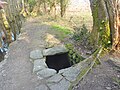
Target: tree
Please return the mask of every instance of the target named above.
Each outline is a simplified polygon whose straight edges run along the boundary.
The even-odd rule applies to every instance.
[[[94,43],[99,46],[99,45],[103,45],[107,47],[109,46],[107,45],[112,45],[112,48],[115,50],[120,50],[120,10],[119,12],[120,6],[120,1],[118,0],[90,0],[91,9],[93,18],[93,29],[91,33],[92,37],[92,41],[97,43]]]
[[[48,0],[49,5],[50,9],[49,13],[50,11],[50,15],[54,16],[56,19],[56,8],[57,0]]]
[[[2,23],[1,23],[3,27],[2,27],[5,34],[6,34],[7,42],[8,43],[10,43],[12,40],[10,28],[10,26],[7,20],[6,14],[3,8],[5,3],[6,5],[7,3],[8,2],[4,2],[0,1],[0,15]]]
[[[9,45],[13,40],[16,40],[16,36],[20,33],[21,26],[22,24],[20,12],[21,10],[20,4],[21,0],[16,0],[18,1],[14,0],[4,0],[7,2],[0,1],[0,28],[1,26],[0,35],[1,33],[0,38],[0,43],[1,43],[0,47],[1,47],[5,44],[6,44],[5,46]]]
[[[60,4],[61,12],[61,16],[62,18],[65,14],[68,3],[69,0],[60,0]]]

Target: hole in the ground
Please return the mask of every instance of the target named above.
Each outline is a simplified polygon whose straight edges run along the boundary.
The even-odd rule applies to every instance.
[[[47,56],[46,59],[46,64],[48,65],[48,69],[49,68],[55,69],[57,72],[61,69],[64,69],[70,67],[71,66],[70,63],[68,53],[64,53],[62,54],[58,54],[51,56]]]

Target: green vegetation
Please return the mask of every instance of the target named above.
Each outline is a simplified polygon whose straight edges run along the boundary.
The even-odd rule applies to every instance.
[[[59,33],[55,33],[58,34],[56,36],[61,40],[63,40],[68,37],[68,35],[72,34],[72,32],[69,28],[58,25],[54,25],[56,24],[52,25],[51,30],[53,30],[54,32],[54,30],[58,32]]]
[[[113,79],[116,83],[120,85],[120,79],[119,79],[116,77],[113,78]]]
[[[36,4],[35,0],[28,0],[29,8],[30,8],[30,12],[32,12],[32,10],[35,4]]]
[[[76,42],[74,43],[78,43],[78,45],[84,46],[82,47],[89,49],[87,50],[91,50],[94,49],[93,52],[95,50],[94,46],[92,42],[91,41],[91,35],[85,24],[83,24],[82,27],[76,29],[74,33],[72,39]]]
[[[83,24],[81,28],[77,29],[74,33],[73,38],[76,42],[77,41],[83,42],[84,39],[86,41],[87,40],[89,36],[88,29],[87,29],[85,24]]]
[[[81,55],[76,52],[76,50],[75,50],[73,45],[69,43],[70,44],[66,44],[66,48],[67,48],[69,52],[68,53],[70,59],[71,65],[79,63],[79,62],[84,60],[84,59]]]
[[[35,0],[28,0],[28,4],[32,6],[35,5],[36,1],[35,3]]]
[[[57,30],[64,33],[66,35],[71,34],[72,33],[70,29],[69,28],[58,25],[53,25],[52,28],[53,29]]]
[[[26,44],[23,46],[31,45],[29,49],[32,50],[32,48],[41,49],[46,47],[47,48],[48,48],[59,45],[64,44],[68,50],[68,53],[71,65],[76,66],[78,65],[80,69],[79,75],[77,74],[78,75],[75,81],[71,82],[72,84],[70,88],[72,89],[72,87],[76,86],[93,68],[101,63],[100,59],[105,60],[103,59],[108,60],[109,56],[110,55],[106,54],[110,50],[116,51],[119,52],[120,50],[120,24],[119,26],[120,18],[120,9],[119,11],[120,6],[118,2],[117,1],[119,0],[89,0],[92,14],[92,18],[89,14],[91,13],[80,12],[83,10],[82,9],[74,11],[74,9],[67,9],[70,0],[18,0],[16,3],[16,0],[4,0],[7,2],[0,1],[0,19],[1,17],[0,24],[0,49],[1,53],[6,52],[6,47],[8,48],[9,44],[14,41],[18,39],[19,42],[24,40]],[[29,16],[28,24],[30,25],[24,24],[26,25],[25,29],[29,31],[22,34],[18,36],[21,32],[22,22],[23,22],[23,17],[24,19],[28,18]],[[112,78],[116,83],[120,85],[120,79],[117,77]],[[46,40],[46,42],[40,43],[40,39],[43,39],[47,31]],[[31,24],[37,25],[33,29],[28,29],[32,27]],[[93,20],[93,29],[89,28],[90,24],[91,26]],[[120,57],[120,56],[116,55],[113,54],[114,58],[116,56]],[[42,26],[44,22],[46,26],[42,27]],[[102,57],[105,53],[107,57]],[[42,32],[39,30],[43,30],[43,28],[45,32]],[[41,19],[36,19],[39,17],[41,16]],[[50,33],[48,33],[49,31],[49,26],[50,28]],[[83,6],[87,7],[89,6],[85,5]],[[33,31],[29,33],[30,30],[32,30]],[[85,58],[87,59],[83,58],[83,54]],[[76,12],[78,16],[75,14]],[[33,18],[33,17],[37,17],[37,18]],[[22,30],[23,33],[24,31],[25,30]],[[37,37],[33,37],[33,35],[35,36]],[[107,67],[111,67],[110,65]],[[114,74],[113,72],[110,74]],[[39,28],[35,28],[38,27],[39,25]],[[89,23],[89,25],[86,24]],[[12,52],[15,53],[15,51]],[[84,10],[86,9],[85,7]],[[72,30],[74,29],[75,31]],[[33,45],[34,47],[31,46]]]

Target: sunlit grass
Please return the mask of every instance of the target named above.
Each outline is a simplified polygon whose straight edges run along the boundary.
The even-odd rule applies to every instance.
[[[62,32],[66,35],[71,34],[72,33],[70,29],[69,28],[58,25],[52,25],[52,29]]]
[[[68,35],[73,33],[71,29],[66,27],[54,24],[51,26],[51,30],[55,32],[57,31],[56,35],[60,40],[64,40],[64,37],[65,39]]]

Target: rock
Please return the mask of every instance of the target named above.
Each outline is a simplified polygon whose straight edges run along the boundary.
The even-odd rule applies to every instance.
[[[30,58],[34,60],[43,58],[43,55],[41,50],[33,50],[35,51],[31,51],[30,54]]]
[[[43,80],[45,78],[38,76],[36,77],[40,80]]]
[[[68,90],[68,89],[70,86],[70,82],[64,79],[62,79],[59,83],[53,84],[48,84],[48,86],[50,89],[51,90]]]
[[[36,72],[41,70],[47,68],[47,66],[45,62],[45,59],[38,59],[34,61],[34,65],[33,72]]]
[[[46,81],[49,83],[56,83],[63,79],[63,76],[58,74],[57,74],[53,76]]]
[[[36,86],[35,90],[48,90],[48,87],[45,85],[41,85],[37,87]]]
[[[71,81],[71,82],[76,80],[76,78],[80,72],[80,68],[76,67],[71,67],[69,68],[63,69],[59,71],[59,74],[62,74],[67,80]]]
[[[41,77],[46,78],[54,75],[58,72],[56,70],[47,68],[45,69],[44,69],[38,72],[37,75],[39,75]]]
[[[65,46],[61,45],[62,46],[58,46],[51,48],[43,50],[43,55],[45,56],[49,56],[57,54],[65,53],[68,52],[68,51]]]
[[[107,90],[111,90],[113,88],[109,87],[106,87]]]
[[[34,60],[30,59],[29,59],[31,63],[32,62],[33,64]]]

